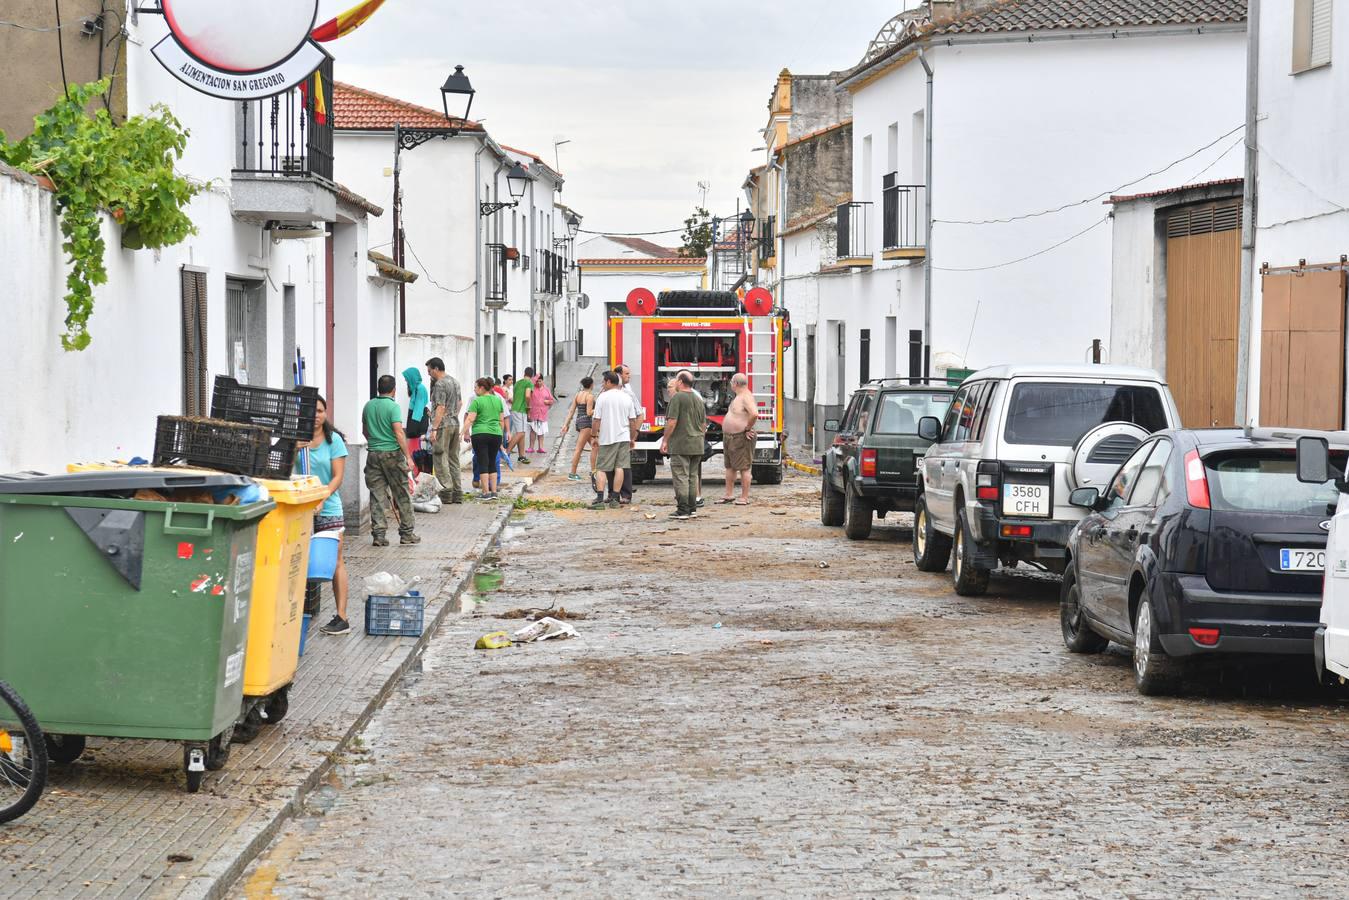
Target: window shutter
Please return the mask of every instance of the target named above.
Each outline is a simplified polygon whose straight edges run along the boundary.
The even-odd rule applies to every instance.
[[[1236,230],[1241,229],[1241,201],[1235,199],[1230,201],[1186,207],[1171,213],[1167,219],[1167,238],[1176,238]]]
[[[207,406],[207,371],[206,358],[207,336],[207,293],[205,273],[183,270],[181,285],[182,319],[183,410],[186,416],[205,416],[209,414]]]
[[[1332,14],[1333,0],[1312,0],[1311,13],[1311,27],[1309,61],[1311,67],[1328,64],[1331,60]]]

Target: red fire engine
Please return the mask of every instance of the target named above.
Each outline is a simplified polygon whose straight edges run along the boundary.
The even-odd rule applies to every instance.
[[[632,369],[632,387],[642,407],[642,422],[633,461],[633,480],[638,483],[653,479],[663,459],[660,449],[668,400],[668,383],[680,370],[689,369],[707,411],[709,452],[722,450],[721,423],[733,398],[731,379],[736,372],[745,373],[758,406],[757,444],[754,452],[752,474],[756,483],[775,484],[782,480],[785,436],[783,425],[782,378],[783,350],[790,346],[790,322],[785,309],[775,309],[771,292],[757,287],[744,294],[718,291],[666,291],[657,296],[645,288],[637,288],[627,298],[628,315],[610,319],[610,366],[626,364]]]

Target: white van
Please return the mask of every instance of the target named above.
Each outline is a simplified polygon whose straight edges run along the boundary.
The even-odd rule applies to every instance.
[[[1320,624],[1313,637],[1314,662],[1318,678],[1322,683],[1349,682],[1349,484],[1345,478],[1345,461],[1343,457],[1333,458],[1330,448],[1330,437],[1342,443],[1346,435],[1342,432],[1333,435],[1300,437],[1297,443],[1297,466],[1298,480],[1307,483],[1324,483],[1333,478],[1339,494],[1334,513],[1327,527],[1329,531],[1325,555]]]

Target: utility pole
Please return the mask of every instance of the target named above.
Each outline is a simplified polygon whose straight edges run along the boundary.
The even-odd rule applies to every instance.
[[[1241,237],[1242,241],[1235,402],[1235,424],[1243,426],[1251,422],[1250,381],[1257,202],[1258,147],[1257,138],[1258,121],[1260,0],[1248,0],[1247,28],[1248,32],[1246,93],[1245,157]]]

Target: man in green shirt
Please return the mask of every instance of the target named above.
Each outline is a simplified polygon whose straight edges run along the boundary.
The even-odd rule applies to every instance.
[[[707,422],[705,406],[693,391],[693,379],[687,372],[680,372],[674,379],[671,385],[673,392],[667,411],[661,451],[669,455],[677,507],[671,518],[683,520],[696,517],[698,486],[697,473],[704,451]]]
[[[367,458],[364,471],[366,483],[371,495],[371,530],[374,547],[388,546],[385,506],[391,496],[398,515],[398,527],[401,544],[418,544],[421,538],[414,533],[415,519],[409,488],[409,476],[412,466],[411,454],[404,431],[401,409],[394,399],[397,381],[392,375],[381,375],[377,383],[378,396],[365,404],[362,414],[363,432],[367,440]]]
[[[534,368],[526,367],[523,377],[517,379],[514,386],[510,414],[510,423],[511,433],[510,442],[506,449],[508,456],[514,449],[518,455],[518,463],[527,465],[531,462],[524,453],[524,442],[529,430],[528,415],[530,398],[533,392]]]

